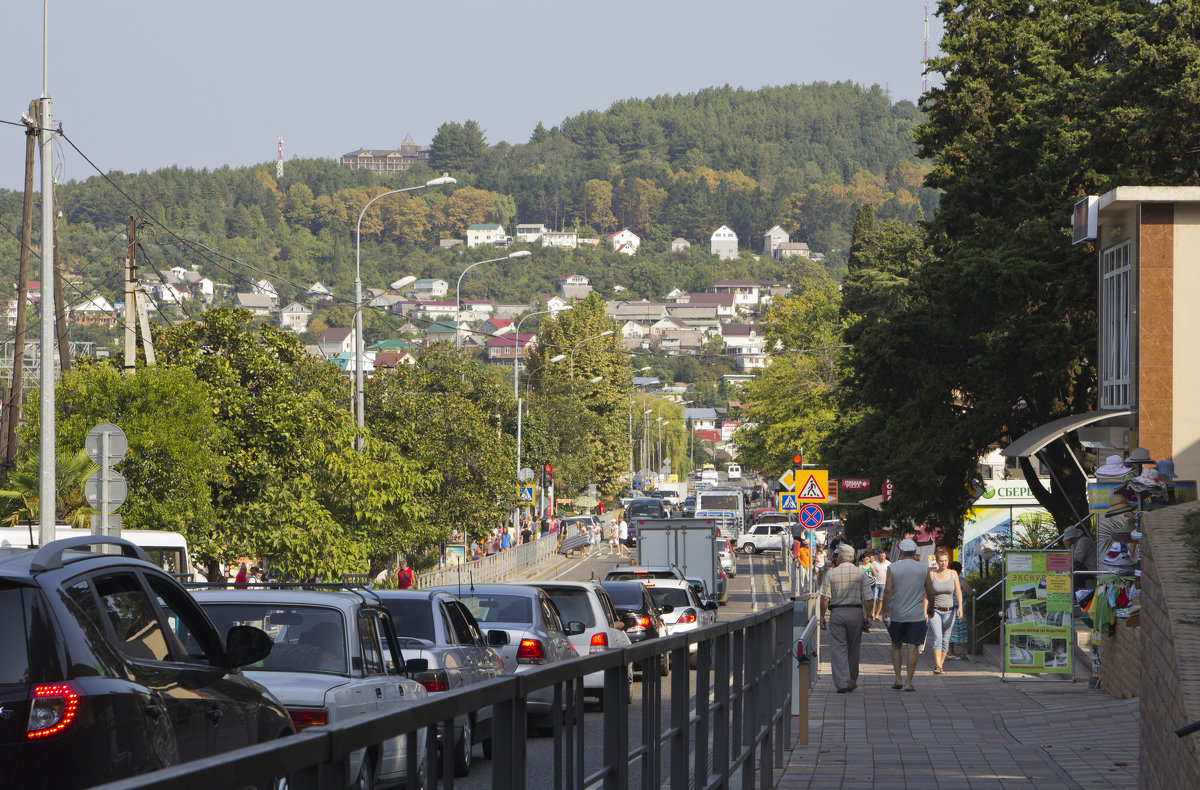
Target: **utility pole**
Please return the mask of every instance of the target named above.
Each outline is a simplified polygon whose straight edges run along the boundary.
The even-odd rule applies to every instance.
[[[132,373],[136,367],[136,341],[137,337],[136,316],[137,291],[136,256],[137,241],[136,236],[136,218],[131,216],[129,220],[128,240],[129,244],[126,262],[126,279],[124,291],[125,304],[124,309],[124,363],[123,368],[125,373]]]
[[[55,217],[54,226],[54,253],[53,257],[54,273],[53,290],[57,330],[57,336],[60,359],[60,368],[63,374],[71,371],[71,362],[67,318],[63,288],[63,281],[57,232],[57,221],[59,217]],[[61,211],[57,213],[61,216]]]
[[[55,367],[54,363],[55,335],[54,315],[50,306],[52,298],[48,299],[48,289],[53,289],[54,273],[54,238],[53,129],[52,107],[48,89],[48,54],[44,63],[44,80],[43,93],[39,103],[39,128],[41,167],[42,223],[41,327],[39,352],[41,357],[39,429],[39,514],[40,546],[55,540],[55,509],[51,504],[57,502],[56,479]],[[48,31],[48,7],[45,13]]]
[[[32,119],[37,113],[36,101],[30,103],[27,119],[24,195],[17,295],[17,309],[12,380],[3,414],[4,442],[4,468],[10,468],[15,457],[17,444],[16,428],[19,422],[21,404],[23,397],[23,372],[28,294],[29,255],[31,243],[34,168],[37,128]]]

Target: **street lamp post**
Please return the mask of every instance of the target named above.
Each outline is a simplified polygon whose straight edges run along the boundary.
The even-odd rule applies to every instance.
[[[634,444],[633,421],[633,390],[631,386],[629,405],[629,478],[630,494],[632,495],[635,470],[634,463]],[[634,373],[640,373],[651,369],[649,365],[632,371]]]
[[[574,378],[573,367],[574,354],[581,344],[592,341],[593,340],[612,335],[614,334],[614,330],[608,330],[600,334],[592,337],[586,338],[573,345],[570,358],[570,378]]]
[[[373,203],[381,198],[402,192],[457,183],[455,178],[444,175],[419,185],[385,192],[373,197],[365,204],[358,217],[356,228],[355,326],[355,399],[358,434],[356,441],[360,450],[362,445],[362,434],[365,424],[362,366],[363,349],[362,311],[361,251],[361,223],[366,211]]]
[[[461,321],[461,283],[464,275],[473,268],[482,264],[511,259],[527,257],[531,255],[531,252],[527,250],[519,250],[502,257],[483,260],[468,265],[459,276],[456,288],[456,331],[455,335],[456,349],[460,348],[460,332],[459,325]]]

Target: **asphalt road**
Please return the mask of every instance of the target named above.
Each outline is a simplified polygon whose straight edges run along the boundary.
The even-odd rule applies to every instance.
[[[732,581],[728,604],[719,608],[719,619],[734,618],[780,602],[783,598],[775,568],[775,555],[738,555],[736,559],[736,574]],[[534,788],[549,788],[554,786],[554,741],[550,736],[529,739],[527,758],[527,786]],[[615,558],[603,554],[599,557],[569,559],[550,570],[544,578],[575,580],[600,579],[616,562]],[[588,701],[585,715],[585,775],[599,768],[602,757],[603,714],[595,702]],[[491,762],[483,759],[481,748],[476,746],[471,774],[468,778],[455,780],[455,786],[472,790],[492,787]],[[634,701],[629,712],[629,742],[632,748],[643,743],[643,719],[645,711],[642,698],[642,683],[634,682]],[[662,726],[670,725],[670,683],[664,683],[660,705]],[[642,787],[641,766],[639,761],[630,767],[629,787]],[[669,755],[664,755],[662,780],[650,783],[652,787],[661,788],[669,775],[670,764]],[[694,691],[691,708],[695,710]]]

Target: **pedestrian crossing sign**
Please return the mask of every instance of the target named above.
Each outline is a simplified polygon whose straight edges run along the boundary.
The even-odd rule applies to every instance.
[[[534,500],[534,485],[520,485],[519,490],[519,501],[524,504],[533,504]]]
[[[796,497],[799,502],[806,502],[827,503],[829,487],[827,470],[805,470],[796,475]]]
[[[799,512],[799,503],[796,493],[781,493],[779,500],[779,511],[785,513],[795,513]]]

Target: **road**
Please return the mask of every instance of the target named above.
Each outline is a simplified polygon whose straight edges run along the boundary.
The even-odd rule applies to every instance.
[[[781,602],[784,597],[775,568],[775,555],[745,555],[737,554],[736,559],[736,574],[732,581],[728,604],[719,608],[719,619],[735,618]],[[529,739],[527,758],[527,781],[529,787],[553,787],[553,738],[543,737]],[[599,579],[615,565],[614,558],[603,554],[599,557],[571,559],[554,568],[545,578],[572,580]],[[600,736],[604,714],[596,709],[596,703],[588,701],[585,716],[585,775],[599,768],[602,755],[602,740]],[[481,747],[476,747],[471,775],[466,779],[457,779],[454,786],[472,789],[492,788],[491,762],[483,759]],[[642,727],[645,710],[641,692],[641,683],[634,682],[634,700],[629,713],[629,744],[636,745],[643,743]],[[664,683],[661,704],[661,723],[670,723],[670,686]],[[640,763],[630,768],[629,787],[641,787]],[[670,763],[668,757],[663,764],[665,782]],[[662,787],[664,783],[658,781],[653,787]],[[695,701],[693,697],[691,709],[695,710]]]

